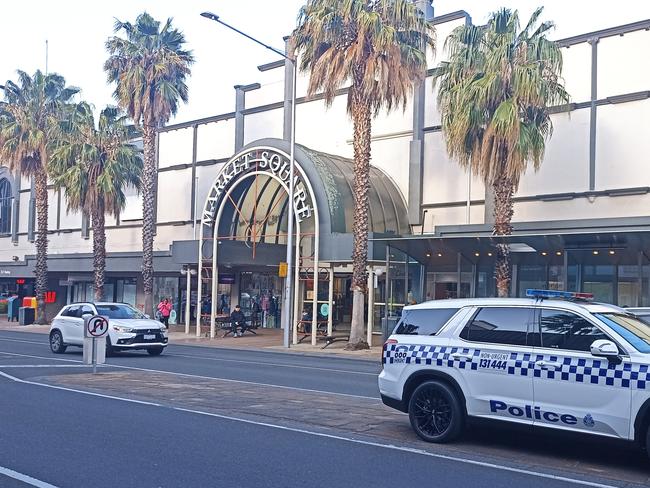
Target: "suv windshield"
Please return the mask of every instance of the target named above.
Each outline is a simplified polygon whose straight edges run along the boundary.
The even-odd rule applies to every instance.
[[[645,353],[650,353],[650,326],[632,315],[612,313],[595,314],[595,315],[626,340],[636,349],[640,352]]]
[[[100,305],[96,305],[96,307],[98,314],[108,317],[110,319],[145,319],[145,316],[137,310],[126,304],[104,304]]]

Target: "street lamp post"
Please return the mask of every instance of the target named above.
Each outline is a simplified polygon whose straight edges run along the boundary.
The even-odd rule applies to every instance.
[[[296,97],[297,65],[295,58],[288,56],[281,51],[260,41],[257,39],[222,21],[217,14],[209,12],[204,12],[199,15],[216,22],[262,46],[287,60],[292,64],[293,73],[291,107],[292,105],[291,121],[290,144],[290,173],[288,195],[290,202],[288,206],[288,219],[286,259],[287,271],[285,279],[284,302],[282,307],[283,343],[284,347],[290,347],[290,327],[292,323],[292,315],[291,310],[293,302],[292,299],[294,292],[292,273],[293,247],[294,207],[293,203],[294,189],[295,155],[295,131]]]

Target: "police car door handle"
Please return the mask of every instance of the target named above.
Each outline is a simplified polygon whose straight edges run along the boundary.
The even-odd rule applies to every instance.
[[[535,362],[535,366],[541,368],[539,369],[548,370],[560,370],[562,366],[562,364],[557,362],[546,361],[540,360],[542,361],[537,361]]]
[[[469,362],[473,359],[472,355],[460,353],[457,352],[455,353],[450,354],[451,359],[454,360],[461,360],[465,362]]]

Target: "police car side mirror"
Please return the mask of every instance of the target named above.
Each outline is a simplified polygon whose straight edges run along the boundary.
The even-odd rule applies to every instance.
[[[151,318],[149,314],[145,314],[143,315],[145,319],[149,319]]]
[[[616,344],[608,340],[601,339],[593,342],[590,347],[591,354],[598,357],[604,357],[609,358],[618,357],[620,353]]]

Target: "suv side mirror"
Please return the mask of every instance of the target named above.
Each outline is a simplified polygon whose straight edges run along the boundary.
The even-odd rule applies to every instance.
[[[593,342],[590,347],[591,354],[598,357],[602,357],[609,358],[618,357],[620,353],[616,344],[608,340],[601,339]]]
[[[145,319],[151,319],[150,315],[148,314],[143,314]]]
[[[93,315],[93,313],[91,312],[85,311],[87,312],[83,312],[81,317],[83,318],[92,317]]]

